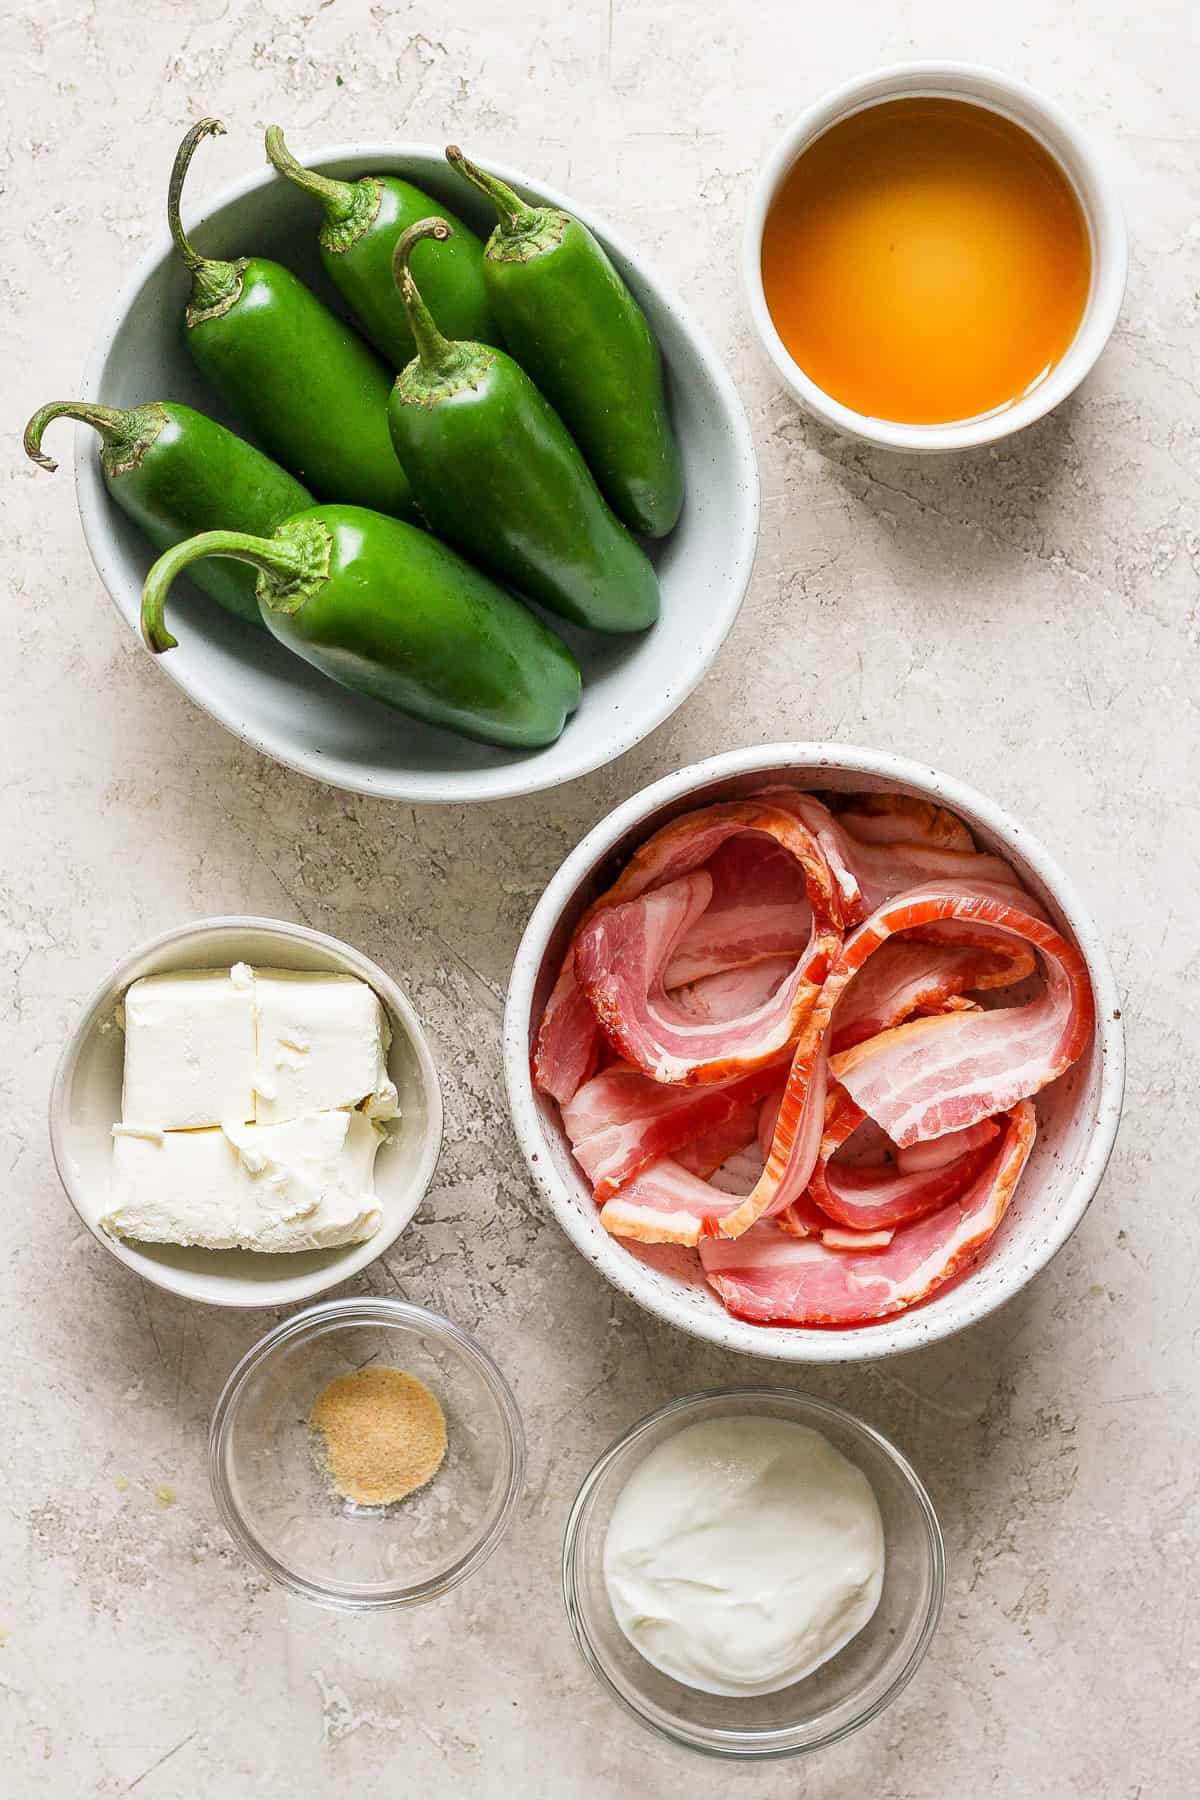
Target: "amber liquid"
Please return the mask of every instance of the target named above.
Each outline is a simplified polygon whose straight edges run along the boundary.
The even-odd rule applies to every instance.
[[[1074,190],[1054,158],[1025,130],[985,108],[944,98],[913,98],[882,103],[841,120],[802,153],[777,193],[763,233],[762,272],[766,300],[778,333],[797,364],[827,395],[862,414],[899,423],[947,423],[1005,409],[1035,387],[1065,354],[1083,317],[1092,274],[1088,229]]]

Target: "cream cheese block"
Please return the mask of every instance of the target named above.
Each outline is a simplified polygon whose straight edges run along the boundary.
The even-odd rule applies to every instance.
[[[229,970],[197,970],[144,977],[131,985],[124,998],[125,1049],[122,1118],[124,1122],[167,1130],[217,1126],[223,1119],[252,1120],[255,1116],[254,1084],[256,1042],[253,971],[244,963]]]
[[[354,976],[258,968],[253,981],[257,1052],[253,1081],[256,1099],[252,1116],[258,1123],[272,1123],[321,1110],[363,1104],[369,1116],[383,1119],[398,1116],[397,1092],[386,1071],[390,1032],[385,1012],[374,991]]]
[[[399,1116],[398,1096],[386,1069],[391,1028],[375,991],[353,976],[310,971],[256,970],[241,962],[229,970],[186,971],[142,978],[130,987],[124,1001],[125,1053],[122,1123],[162,1130],[213,1128],[229,1122],[276,1124],[318,1111],[363,1106],[369,1116],[383,1120]]]
[[[158,1130],[140,1125],[114,1127],[114,1149],[109,1204],[99,1224],[120,1238],[205,1248],[294,1253],[366,1241],[376,1232],[382,1216],[373,1191],[373,1161],[383,1134],[363,1112],[334,1110],[311,1113],[284,1123],[262,1126],[231,1120],[223,1127],[183,1132]]]

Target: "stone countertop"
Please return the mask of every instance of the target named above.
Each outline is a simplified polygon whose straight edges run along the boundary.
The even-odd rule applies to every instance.
[[[5,11],[0,288],[7,427],[1,470],[6,560],[3,1138],[8,1172],[0,1331],[7,1394],[0,1527],[0,1740],[6,1796],[342,1800],[342,1796],[592,1797],[755,1794],[955,1800],[968,1793],[1122,1800],[1192,1795],[1200,1747],[1196,1534],[1200,1222],[1196,1191],[1197,769],[1200,189],[1195,167],[1195,7],[1167,0],[1140,14],[1111,0],[989,8],[866,0],[836,18],[790,0],[661,0],[437,8],[361,0],[143,0],[136,8],[15,0]],[[572,1646],[557,1586],[561,1529],[580,1476],[617,1430],[668,1396],[711,1383],[789,1376],[670,1334],[606,1287],[542,1213],[512,1142],[500,1081],[499,1023],[508,964],[536,895],[563,855],[614,802],[661,774],[725,746],[790,737],[870,742],[930,761],[989,792],[1056,849],[1099,915],[1125,996],[1131,1069],[1124,1128],[1104,1187],[1068,1248],[1023,1297],[966,1336],[896,1362],[792,1377],[844,1402],[895,1438],[928,1480],[948,1538],[949,1584],[943,1627],[918,1678],[880,1722],[802,1767],[718,1768],[647,1736],[602,1696]],[[462,811],[409,811],[325,789],[257,757],[184,701],[125,631],[87,561],[66,468],[52,483],[22,459],[15,432],[37,403],[76,391],[92,334],[132,263],[160,233],[164,174],[183,127],[205,111],[230,124],[205,173],[212,188],[259,159],[263,124],[277,116],[298,145],[376,134],[447,139],[539,171],[621,225],[691,298],[740,383],[760,453],[764,504],[758,569],[741,618],[710,678],[669,724],[612,768],[546,797]],[[126,947],[173,922],[230,910],[298,918],[359,944],[403,980],[430,1030],[446,1086],[447,1149],[419,1221],[354,1287],[429,1302],[479,1334],[510,1375],[529,1428],[530,1477],[513,1532],[484,1574],[439,1603],[408,1615],[346,1620],[285,1599],[244,1564],[217,1524],[205,1474],[206,1420],[226,1373],[274,1315],[204,1310],[142,1285],[84,1233],[58,1188],[43,1123],[53,1061],[85,993]],[[1130,292],[1114,341],[1087,386],[1051,419],[995,450],[930,462],[878,454],[809,427],[779,390],[752,343],[737,289],[736,248],[750,174],[787,117],[855,69],[923,53],[990,62],[1049,89],[1111,148],[1134,232]]]

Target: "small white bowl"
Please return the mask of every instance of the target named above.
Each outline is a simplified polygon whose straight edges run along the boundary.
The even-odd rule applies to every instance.
[[[676,529],[653,550],[662,594],[662,618],[652,630],[633,639],[602,637],[551,621],[574,648],[585,674],[582,704],[556,744],[535,752],[510,753],[419,724],[381,704],[338,687],[268,637],[240,624],[184,581],[173,592],[171,618],[179,646],[156,661],[189,697],[242,740],[303,774],[348,790],[405,801],[462,804],[536,792],[581,777],[624,753],[671,716],[703,678],[735,620],[750,578],[757,540],[759,489],[753,445],[744,408],[718,354],[685,307],[630,244],[575,200],[483,155],[486,165],[532,200],[566,207],[599,236],[644,309],[661,345],[686,482],[685,510]],[[186,402],[240,429],[199,376],[186,347],[182,316],[188,278],[165,237],[137,268],[95,346],[83,380],[83,397],[118,407],[162,398]],[[265,254],[293,268],[334,310],[344,310],[316,259],[317,206],[267,166],[225,188],[198,213],[205,168],[196,166],[188,220],[196,246],[208,255]],[[137,632],[142,584],[155,552],[106,493],[92,431],[79,426],[75,444],[77,497],[84,534],[98,575],[132,631]],[[449,171],[440,144],[392,142],[355,143],[303,152],[304,164],[339,178],[394,171],[407,177],[486,236],[495,220],[474,190]]]
[[[796,1363],[851,1362],[879,1358],[934,1343],[983,1318],[1017,1293],[1049,1262],[1078,1226],[1104,1174],[1118,1126],[1124,1086],[1124,1040],[1118,992],[1099,932],[1068,876],[1026,829],[968,785],[890,753],[826,743],[768,745],[733,751],[683,769],[638,793],[603,819],[564,861],[535,908],[514,962],[504,1023],[505,1078],[516,1133],[531,1174],[562,1228],[581,1252],[612,1284],[658,1317],[727,1349]],[[635,1249],[604,1231],[588,1182],[575,1162],[556,1105],[532,1087],[531,1052],[538,1024],[576,919],[599,891],[607,887],[636,847],[669,819],[715,801],[743,796],[775,781],[805,790],[904,793],[936,801],[961,817],[982,847],[1006,858],[1085,957],[1094,992],[1098,1019],[1093,1044],[1066,1074],[1037,1097],[1040,1133],[1005,1221],[974,1271],[922,1305],[876,1324],[852,1330],[763,1327],[730,1316],[705,1284],[694,1252],[663,1246]]]
[[[933,61],[896,64],[855,77],[805,110],[785,132],[760,171],[751,196],[743,238],[743,278],[753,322],[767,352],[787,387],[808,412],[830,427],[880,447],[907,452],[946,452],[994,442],[1023,429],[1058,405],[1090,372],[1115,327],[1125,291],[1128,259],[1127,228],[1112,179],[1093,145],[1056,103],[1014,78],[966,63]],[[1075,191],[1087,223],[1092,253],[1091,285],[1083,317],[1069,350],[1046,378],[1011,407],[978,418],[936,425],[909,424],[869,417],[838,402],[817,385],[794,360],[775,327],[763,290],[761,259],[764,226],[777,190],[804,150],[835,123],[859,111],[890,99],[934,96],[964,100],[996,112],[1024,128],[1055,158]]]
[[[355,1275],[390,1246],[413,1217],[431,1181],[441,1146],[443,1115],[438,1075],[422,1026],[405,994],[381,968],[352,947],[304,926],[250,915],[205,919],[164,932],[121,959],[88,1001],[60,1056],[51,1090],[49,1135],[60,1180],[81,1219],[103,1247],[148,1281],[186,1298],[229,1307],[277,1307],[310,1300]],[[377,1152],[375,1181],[383,1220],[374,1236],[362,1244],[288,1255],[135,1244],[112,1236],[97,1223],[106,1206],[112,1153],[111,1125],[120,1118],[124,1047],[116,1011],[129,985],[144,975],[196,968],[228,967],[238,960],[261,966],[342,973],[358,977],[376,991],[393,1030],[387,1066],[398,1091],[401,1117],[387,1124],[388,1139]]]

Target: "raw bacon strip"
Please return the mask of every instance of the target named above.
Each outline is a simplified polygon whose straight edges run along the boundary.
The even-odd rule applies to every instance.
[[[727,1120],[694,1138],[675,1158],[663,1157],[645,1167],[603,1205],[600,1222],[614,1235],[635,1237],[645,1242],[698,1243],[705,1220],[733,1207],[752,1189],[763,1168],[755,1143],[757,1103],[742,1101]]]
[[[658,1083],[626,1064],[616,1064],[589,1080],[562,1110],[563,1121],[576,1159],[592,1182],[596,1200],[603,1202],[644,1165],[718,1129],[724,1130],[749,1107],[756,1107],[764,1088],[778,1079],[778,1071],[765,1070],[725,1087],[681,1088]],[[747,1134],[714,1157],[709,1167],[714,1170],[727,1155],[753,1138],[755,1126],[752,1118]]]
[[[700,1242],[707,1220],[739,1206],[738,1196],[727,1196],[671,1158],[663,1158],[643,1169],[602,1208],[599,1221],[611,1234],[650,1243],[674,1243],[693,1246]]]
[[[708,1182],[731,1160],[755,1144],[758,1107],[756,1100],[745,1100],[732,1108],[728,1117],[690,1139],[675,1152],[675,1159],[686,1169]],[[739,1191],[719,1183],[727,1193]],[[753,1185],[752,1181],[742,1192],[748,1192]],[[761,1158],[755,1176],[761,1169]]]
[[[743,832],[758,831],[775,839],[801,865],[814,922],[810,953],[814,965],[813,980],[823,978],[821,951],[831,960],[837,945],[838,901],[830,868],[813,835],[785,811],[753,801],[720,803],[679,817],[660,829],[637,850],[617,881],[588,908],[576,927],[540,1025],[532,1059],[535,1085],[563,1105],[596,1065],[598,1032],[596,1022],[576,982],[575,951],[586,929],[605,912],[702,867],[727,840]]]
[[[887,1248],[891,1243],[895,1234],[891,1229],[880,1228],[867,1230],[845,1229],[837,1227],[825,1227],[820,1231],[820,1241],[825,1248],[862,1253],[873,1253]]]
[[[838,1227],[811,1199],[811,1189],[769,1222],[794,1238],[817,1237],[828,1248],[871,1251],[887,1247],[894,1235],[894,1229],[882,1227],[859,1229]]]
[[[847,1165],[836,1162],[837,1153],[848,1143],[868,1118],[843,1087],[833,1082],[827,1100],[824,1126],[818,1157],[806,1193],[778,1215],[780,1226],[798,1236],[809,1235],[826,1217],[860,1230],[882,1229],[912,1220],[944,1204],[961,1192],[980,1167],[983,1156],[970,1156],[996,1138],[1000,1129],[991,1119],[911,1152],[897,1152],[895,1162]],[[942,1002],[942,1010],[954,1009],[968,1003],[953,997]],[[894,940],[876,953],[876,961],[904,940]],[[901,1168],[904,1156],[916,1155],[915,1164]],[[765,1121],[760,1113],[760,1135]],[[942,1152],[941,1143],[951,1146]]]
[[[896,1166],[903,1173],[914,1173],[939,1168],[969,1151],[991,1143],[999,1133],[1000,1128],[994,1119],[986,1119],[973,1126],[899,1150],[896,1155]]]
[[[986,1012],[956,1009],[901,1025],[833,1058],[830,1073],[899,1148],[972,1125],[1029,1097],[1064,1071],[1086,1047],[1094,1028],[1094,1003],[1084,962],[1078,951],[1051,926],[1019,909],[1013,889],[944,884],[912,890],[881,907],[847,940],[800,1034],[763,1178],[740,1208],[713,1221],[712,1234],[733,1239],[794,1202],[807,1186],[818,1159],[825,1091],[815,1092],[814,1074],[825,1066],[829,1021],[855,976],[894,934],[953,922],[1035,948],[1044,960],[1045,992],[1029,1005]]]
[[[824,941],[799,961],[769,997],[736,1018],[712,1020],[666,994],[661,979],[663,952],[683,917],[694,916],[696,875],[603,915],[582,936],[575,957],[579,983],[604,1033],[623,1058],[660,1082],[690,1085],[723,1082],[777,1060],[796,1037],[819,992],[829,950]]]
[[[984,853],[943,849],[935,845],[912,842],[879,844],[855,842],[851,854],[854,870],[866,899],[866,911],[872,911],[909,889],[934,882],[950,884],[992,884],[1011,893],[1023,892],[1012,869],[1000,858]]]
[[[840,828],[861,842],[883,844],[902,842],[927,844],[942,849],[973,852],[977,847],[967,826],[948,810],[924,799],[899,793],[856,794],[838,809],[835,815]]]
[[[819,1157],[820,1163],[828,1163],[840,1148],[844,1146],[866,1119],[866,1115],[854,1102],[843,1088],[831,1083],[828,1094]]]
[[[664,973],[663,985],[669,992],[726,971],[758,963],[765,958],[786,957],[793,965],[803,952],[811,937],[811,912],[805,900],[790,903],[750,902],[718,912],[706,911],[682,939]]]
[[[662,1158],[639,1171],[601,1210],[601,1223],[616,1236],[635,1236],[646,1242],[696,1243],[702,1235],[723,1232],[734,1219],[748,1218],[743,1230],[765,1213],[779,1211],[803,1196],[820,1146],[826,1079],[826,1057],[820,1049],[805,1085],[804,1098],[797,1115],[788,1110],[786,1096],[769,1155],[749,1194],[731,1196],[707,1181],[699,1180],[672,1158]]]
[[[811,909],[808,902],[803,868],[774,840],[761,834],[741,833],[725,842],[705,864],[713,882],[713,894],[705,913],[689,929],[677,947],[663,977],[666,989],[672,990],[713,975],[770,957],[783,956],[793,965],[808,943],[811,930]]]
[[[801,1238],[820,1235],[830,1227],[831,1221],[813,1202],[806,1191],[771,1219],[770,1223],[792,1236]]]
[[[575,952],[575,976],[600,1029],[619,1055],[659,1081],[678,1079],[668,1058],[649,1059],[637,1032],[626,1029],[626,1016],[658,1022],[653,1015],[656,1000],[666,1029],[690,1030],[697,1036],[719,1036],[717,1028],[696,1020],[661,990],[661,972],[676,943],[705,908],[711,893],[711,879],[702,868],[637,899],[607,910],[581,933]]]
[[[1002,1142],[966,1192],[958,1200],[897,1231],[887,1250],[861,1254],[831,1249],[811,1237],[796,1239],[767,1222],[735,1241],[708,1237],[700,1242],[701,1261],[710,1284],[732,1314],[760,1325],[853,1327],[879,1320],[919,1302],[974,1262],[1001,1222],[1033,1144],[1036,1126],[1033,1105],[1025,1099],[1010,1111]]]
[[[817,1158],[806,1190],[776,1215],[780,1226],[794,1235],[805,1236],[821,1230],[833,1215],[821,1211],[814,1203],[813,1187],[822,1169],[865,1120],[866,1116],[855,1104],[844,1090],[835,1084],[830,1084],[825,1103],[825,1114]],[[766,1120],[760,1113],[760,1139]]]
[[[868,1166],[818,1162],[809,1185],[808,1196],[827,1217],[855,1230],[870,1231],[906,1224],[946,1205],[968,1187],[991,1154],[986,1144],[968,1151],[946,1164],[929,1170],[905,1173],[889,1162]]]
[[[596,1067],[602,1041],[594,1016],[575,979],[572,943],[541,1018],[533,1058],[533,1073],[536,1086],[562,1105],[568,1102]]]
[[[794,969],[796,959],[792,958],[774,958],[740,967],[730,968],[675,990],[670,998],[691,1017],[712,1023],[729,1022],[755,1009],[775,994]]]
[[[806,955],[774,993],[738,1018],[713,1021],[666,995],[660,974],[675,942],[705,907],[712,882],[702,869],[636,900],[606,911],[581,936],[576,952],[576,975],[602,1031],[624,1059],[662,1083],[707,1086],[779,1061],[816,998],[821,980],[812,978],[813,961]],[[827,953],[823,945],[816,955],[823,962]]]
[[[903,1024],[835,1056],[830,1071],[900,1149],[971,1126],[1033,1094],[1063,1073],[1085,1049],[1094,1031],[1094,1002],[1085,964],[1078,950],[1053,928],[988,888],[943,884],[913,890],[884,905],[847,940],[822,995],[818,1016],[838,999],[872,955],[896,933],[925,927],[939,920],[969,921],[1026,943],[1040,953],[1045,973],[1044,991],[1028,1005],[985,1011],[956,1011]]]
[[[814,835],[831,869],[840,899],[840,922],[845,929],[858,923],[869,910],[853,862],[853,846],[848,844],[839,824],[827,807],[813,796],[784,785],[776,785],[762,789],[756,797],[789,810]]]
[[[758,1143],[764,1166],[769,1153],[786,1088],[786,1083],[769,1094],[764,1101],[759,1115],[758,1134]]]
[[[1037,964],[1031,948],[1019,940],[987,933],[980,944],[957,940],[928,942],[908,937],[896,938],[882,945],[850,984],[840,1000],[833,1018],[833,1050],[839,1053],[904,1021],[918,1010],[940,1010],[947,999],[971,990],[983,990],[1015,984],[1033,973]]]
[[[562,1104],[568,1101],[595,1067],[599,1051],[600,1035],[595,1018],[576,981],[574,965],[575,945],[588,922],[605,907],[629,900],[701,865],[732,832],[717,826],[695,829],[692,822],[699,816],[693,813],[673,821],[654,835],[635,853],[617,881],[584,912],[567,947],[563,964],[540,1022],[532,1060],[535,1085]]]
[[[804,1194],[819,1156],[824,1122],[828,1072],[826,1020],[808,1023],[795,1052],[779,1108],[763,1173],[750,1194],[734,1212],[714,1214],[704,1222],[708,1234],[736,1236],[748,1231],[758,1219],[780,1213]]]
[[[785,810],[757,801],[722,808],[728,825],[763,831],[778,840],[804,869],[813,913],[812,938],[792,974],[771,998],[741,1018],[712,1025],[693,1019],[666,994],[661,977],[674,947],[711,897],[711,878],[701,870],[630,902],[604,908],[582,929],[575,947],[575,975],[602,1031],[624,1058],[661,1081],[705,1084],[729,1079],[775,1059],[798,1035],[801,1023],[811,1010],[840,942],[830,868],[811,833]]]

